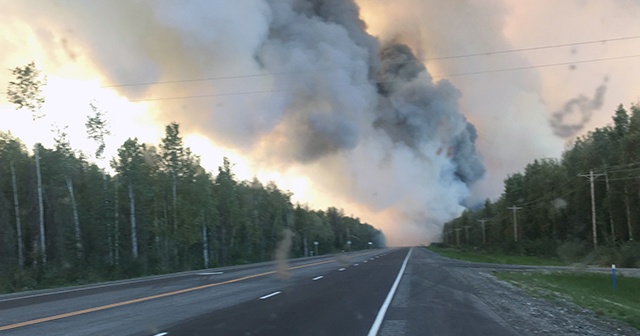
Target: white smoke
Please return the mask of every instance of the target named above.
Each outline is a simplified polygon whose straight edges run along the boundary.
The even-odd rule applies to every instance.
[[[200,131],[217,142],[243,150],[250,157],[274,168],[295,166],[302,167],[316,188],[329,195],[335,195],[389,222],[373,222],[383,228],[390,244],[424,243],[437,237],[442,223],[459,214],[470,194],[469,187],[484,175],[482,160],[475,149],[476,131],[459,110],[460,91],[446,80],[434,80],[410,47],[393,38],[378,40],[367,33],[357,6],[350,0],[204,1],[140,1],[123,3],[68,1],[37,6],[31,14],[34,25],[48,29],[48,40],[52,45],[63,44],[69,60],[87,56],[99,67],[109,84],[137,83],[142,85],[118,86],[118,90],[132,98],[192,97],[188,99],[162,99],[156,105],[158,120],[177,120],[187,131]]]

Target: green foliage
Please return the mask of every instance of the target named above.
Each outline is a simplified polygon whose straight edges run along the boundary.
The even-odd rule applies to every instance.
[[[640,234],[640,163],[640,107],[633,105],[629,114],[621,104],[614,113],[611,125],[596,129],[577,139],[565,150],[560,159],[536,159],[522,170],[505,178],[503,194],[493,202],[487,200],[480,208],[463,212],[459,217],[444,225],[442,241],[449,245],[495,250],[518,255],[533,255],[551,257],[557,253],[564,261],[589,262],[604,265],[614,261],[628,265],[634,265],[640,257],[640,252],[624,243],[632,241]],[[594,182],[597,246],[594,246],[592,224],[591,193],[589,180],[581,176],[589,175],[592,170],[596,178]],[[485,221],[485,244],[480,221]],[[518,209],[515,215],[512,210],[514,206]]]
[[[105,118],[105,112],[99,109],[96,102],[91,102],[90,105],[91,108],[94,113],[92,116],[88,116],[85,125],[87,132],[88,138],[94,140],[98,146],[95,152],[95,157],[98,159],[102,159],[105,148],[105,137],[111,134],[108,123]]]
[[[10,81],[7,90],[8,101],[14,104],[20,109],[24,108],[30,111],[34,120],[42,117],[41,112],[42,106],[45,102],[45,98],[42,94],[42,89],[46,84],[46,79],[41,75],[34,62],[32,62],[22,67],[17,67],[11,70],[16,79],[15,81]]]
[[[567,241],[558,247],[557,252],[558,256],[566,263],[569,264],[581,262],[585,256],[587,249],[585,242],[578,240],[570,240],[572,241]]]
[[[620,259],[618,265],[621,267],[640,267],[640,243],[636,242],[631,242],[622,245],[620,249]]]
[[[239,181],[233,171],[233,165],[226,157],[216,173],[206,171],[180,138],[178,124],[167,125],[167,134],[159,147],[141,143],[135,138],[124,141],[111,161],[115,174],[109,175],[72,149],[63,131],[58,134],[56,149],[39,148],[43,169],[45,220],[47,227],[47,266],[37,262],[41,253],[33,247],[39,232],[36,222],[34,159],[18,139],[0,132],[0,257],[0,291],[7,292],[77,284],[210,267],[271,260],[284,231],[288,229],[293,233],[289,255],[295,257],[309,256],[318,241],[318,253],[323,254],[345,250],[347,241],[352,240],[351,250],[381,247],[384,241],[380,231],[354,217],[346,216],[340,209],[314,210],[305,205],[292,204],[290,192],[281,190],[272,181],[264,185],[258,181]],[[24,270],[18,270],[18,251],[10,168],[10,161],[15,166],[21,212],[25,262]],[[68,187],[72,179],[75,194],[77,215],[82,226],[81,237],[83,252],[78,258],[72,203]],[[133,249],[134,236],[137,242],[137,254]],[[135,217],[136,226],[131,225]]]

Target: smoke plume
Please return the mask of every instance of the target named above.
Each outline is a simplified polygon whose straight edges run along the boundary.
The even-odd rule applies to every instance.
[[[459,108],[460,91],[448,80],[435,80],[409,46],[400,39],[379,39],[368,34],[358,6],[351,0],[245,0],[241,1],[191,1],[186,3],[173,1],[93,2],[72,1],[25,8],[47,35],[46,40],[53,45],[62,44],[65,55],[58,55],[60,62],[89,58],[100,68],[109,84],[136,84],[116,87],[131,99],[158,99],[155,108],[158,121],[177,120],[188,131],[197,131],[207,135],[215,142],[241,150],[249,157],[271,168],[302,167],[316,189],[373,215],[372,224],[383,228],[390,244],[410,244],[431,242],[439,233],[441,224],[459,214],[470,194],[469,188],[484,175],[485,169],[475,145],[477,135],[475,127],[465,119]]]
[[[594,97],[590,99],[584,95],[580,95],[566,102],[562,109],[552,114],[549,122],[555,134],[560,137],[567,138],[572,137],[579,133],[591,119],[593,112],[598,110],[602,107],[604,100],[604,95],[606,91],[606,85],[602,83],[596,90]],[[604,80],[606,84],[607,79]]]

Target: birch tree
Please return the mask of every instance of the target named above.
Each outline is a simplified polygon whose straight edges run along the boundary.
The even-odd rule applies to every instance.
[[[22,67],[17,67],[11,70],[13,76],[15,76],[15,81],[10,81],[7,90],[7,94],[9,101],[17,106],[17,110],[26,109],[31,112],[32,118],[34,122],[44,116],[42,109],[45,99],[42,92],[42,88],[46,85],[46,78],[41,75],[34,62],[32,62]],[[47,259],[46,252],[44,213],[41,171],[40,166],[39,144],[35,143],[34,150],[36,165],[37,191],[39,216],[39,247],[42,263],[46,264]]]
[[[173,227],[174,235],[177,231],[178,214],[177,207],[177,181],[182,172],[181,170],[186,154],[183,144],[182,138],[179,133],[179,124],[172,122],[165,127],[165,136],[162,140],[161,148],[161,152],[165,172],[170,175],[171,181],[172,209],[173,207]]]
[[[19,192],[15,166],[16,160],[20,160],[24,154],[26,158],[22,144],[17,139],[13,138],[10,134],[0,133],[0,160],[9,162],[9,166],[11,177],[11,186],[13,198],[14,212],[16,227],[16,236],[17,244],[18,264],[20,269],[23,269],[25,264],[24,253],[24,242],[22,234],[23,234],[19,196]]]
[[[88,137],[88,138],[93,140],[97,146],[94,154],[95,160],[104,160],[104,151],[106,147],[105,141],[105,137],[111,134],[108,122],[104,111],[99,108],[96,102],[92,101],[90,104],[93,114],[88,116],[85,125]],[[109,255],[109,259],[111,263],[115,262],[115,257],[113,241],[112,237],[114,236],[108,216],[109,204],[107,186],[107,180],[108,182],[106,171],[102,168],[103,186],[103,210],[107,231],[107,239]],[[119,232],[115,232],[116,236]]]
[[[67,126],[62,129],[58,128],[54,130],[56,134],[54,139],[56,152],[60,155],[64,173],[64,179],[66,188],[69,194],[72,208],[74,227],[74,244],[76,251],[76,258],[80,260],[83,256],[83,249],[81,229],[78,212],[78,208],[72,175],[72,171],[71,162],[74,158],[73,150],[70,145],[66,131]]]
[[[129,138],[118,150],[118,156],[114,163],[114,168],[122,178],[126,185],[128,198],[129,198],[131,232],[131,244],[132,258],[138,259],[138,241],[137,234],[135,186],[141,175],[145,164],[143,155],[145,146],[139,143],[136,137],[133,139]]]

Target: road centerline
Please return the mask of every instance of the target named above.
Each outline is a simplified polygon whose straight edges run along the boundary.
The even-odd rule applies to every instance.
[[[66,318],[90,313],[137,303],[144,302],[156,299],[187,293],[198,290],[214,287],[264,276],[277,273],[275,270],[232,279],[221,282],[208,284],[149,296],[109,304],[65,313],[16,323],[0,326],[0,331],[9,330],[27,326]],[[290,267],[290,270],[320,265],[333,262],[336,260],[328,260],[324,261]]]

